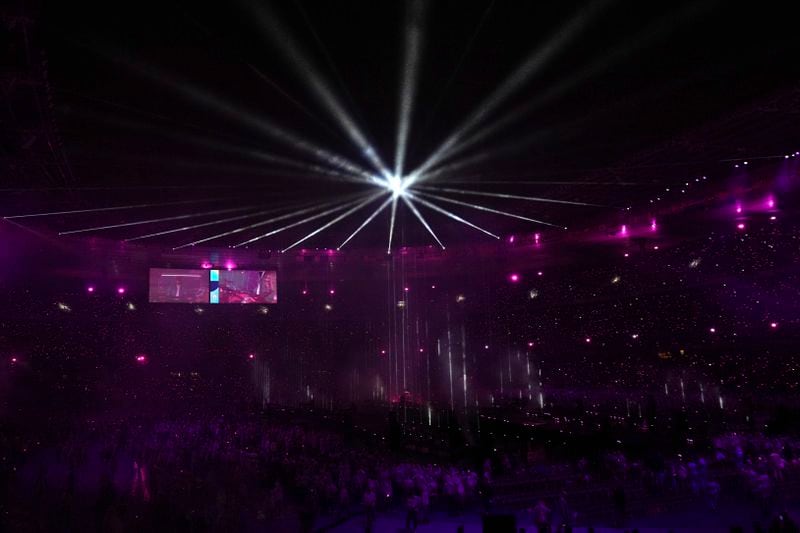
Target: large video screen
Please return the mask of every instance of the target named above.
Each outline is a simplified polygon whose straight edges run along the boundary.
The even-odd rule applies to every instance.
[[[252,303],[273,304],[277,303],[277,294],[276,271],[223,270],[218,273],[218,303],[236,303],[243,304]]]
[[[169,269],[151,268],[149,276],[149,301],[162,303],[209,303],[209,276],[207,270]]]
[[[150,268],[149,301],[156,303],[206,303],[273,304],[277,303],[277,275],[275,271],[258,270],[174,269]]]

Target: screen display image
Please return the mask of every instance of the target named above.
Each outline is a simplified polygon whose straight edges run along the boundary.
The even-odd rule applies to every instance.
[[[149,301],[156,303],[209,303],[209,275],[207,270],[179,269],[169,269],[151,268],[149,275]]]
[[[219,275],[219,303],[252,303],[273,304],[277,303],[276,271],[259,271],[237,270],[228,271],[220,270]]]

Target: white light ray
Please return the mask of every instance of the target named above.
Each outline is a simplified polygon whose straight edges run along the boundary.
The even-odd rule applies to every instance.
[[[380,205],[355,231],[340,244],[336,249],[339,250],[374,219],[377,215],[385,209],[389,204],[393,202],[394,199],[391,195],[387,200]]]
[[[400,197],[423,225],[433,237],[444,251],[445,247],[434,232],[426,220],[423,216],[413,204],[406,194]]]
[[[389,233],[389,240],[387,252],[390,254],[392,245],[394,229],[396,219],[397,203],[397,196],[393,195],[392,198],[392,205],[390,222]]]
[[[134,241],[158,236],[165,235],[218,224],[251,218],[285,210],[290,208],[284,207],[270,209],[233,217],[225,218],[208,222],[166,230],[125,239],[125,241]],[[309,204],[301,204],[305,206]]]
[[[606,0],[597,0],[560,28],[542,47],[535,50],[498,88],[494,90],[443,144],[419,167],[411,174],[415,176],[421,175],[444,158],[449,150],[469,131],[477,125],[491,112],[540,70],[575,37],[582,31],[600,9],[610,2]]]
[[[480,205],[456,200],[429,193],[422,192],[418,192],[418,194],[437,199],[437,200],[467,207],[513,218],[524,220],[557,228],[566,229],[566,227],[558,226],[558,225],[512,213],[494,209]]]
[[[197,145],[227,153],[231,153],[260,161],[279,164],[305,171],[313,171],[328,176],[332,176],[349,181],[363,183],[366,178],[362,175],[348,174],[336,171],[331,168],[326,168],[304,161],[255,149],[235,142],[222,140],[188,132],[175,132],[164,128],[160,128],[155,131],[159,136],[185,143]],[[83,115],[87,115],[92,119],[112,124],[116,127],[123,127],[144,130],[149,133],[153,131],[153,126],[149,123],[127,119],[108,120],[107,116],[84,112]],[[192,125],[188,125],[194,130],[207,131]],[[159,119],[163,117],[156,115]]]
[[[421,51],[423,44],[423,32],[422,23],[424,3],[420,0],[413,0],[408,5],[406,16],[405,29],[404,58],[400,91],[400,98],[398,128],[396,142],[395,165],[394,176],[403,176],[403,171],[408,137],[411,124],[412,112],[416,91]]]
[[[319,101],[334,118],[339,126],[375,168],[384,178],[388,178],[390,172],[366,137],[315,67],[297,43],[279,22],[275,13],[270,10],[266,3],[262,3],[254,10],[259,20],[267,29],[264,33],[279,48],[287,55],[289,63],[308,84]]]
[[[244,211],[256,207],[251,205],[251,206],[201,212],[167,217],[166,217],[129,222],[110,225],[100,226],[64,231],[57,234],[61,235],[65,235],[112,229],[146,224],[164,222],[175,220],[179,220],[219,214]]]
[[[319,160],[346,171],[359,175],[367,182],[375,183],[375,176],[362,167],[342,156],[325,149],[301,137],[295,133],[257,116],[252,112],[234,105],[184,80],[177,79],[153,67],[135,63],[137,70],[155,82],[160,83],[198,103],[216,111],[221,114],[232,118],[276,140],[308,154]]]
[[[98,208],[47,212],[8,216],[3,219],[11,219],[60,215],[99,212],[143,208],[173,205],[181,205],[217,201],[221,200],[218,198],[207,198],[209,199],[180,201],[173,202],[140,204]]]
[[[232,247],[237,248],[279,233],[291,228],[304,224],[350,207],[360,200],[354,200],[333,208],[326,210],[322,212],[305,218],[301,220],[284,226],[235,245]]]
[[[513,199],[549,203],[581,206],[600,207],[609,207],[603,205],[590,203],[553,199],[549,198],[526,196],[516,195],[501,193],[492,193],[440,187],[425,186],[419,188],[426,190],[430,190],[458,194],[491,197],[509,199]]]
[[[446,185],[533,185],[548,186],[555,185],[578,186],[584,185],[587,186],[631,186],[656,185],[660,182],[653,182],[644,184],[632,182],[599,182],[577,181],[560,181],[510,180],[437,180],[437,184]]]
[[[263,221],[214,235],[175,247],[173,250],[180,249],[230,235],[236,234],[253,228],[259,227],[314,211],[336,202],[325,202],[327,203],[320,204],[304,209],[299,210]]]
[[[549,103],[593,76],[606,72],[615,64],[627,58],[638,50],[665,36],[671,35],[676,26],[708,9],[715,1],[694,3],[674,12],[643,29],[635,35],[626,39],[602,57],[594,61],[590,65],[571,75],[542,93],[511,110],[500,118],[480,128],[475,134],[453,146],[444,156],[450,157],[481,141],[500,129],[522,118],[528,113]]]
[[[462,223],[478,230],[497,239],[501,238],[499,236],[466,220],[461,217],[434,204],[407,192],[407,194],[417,201],[429,208],[447,216]]]
[[[338,216],[294,243],[282,250],[282,252],[285,252],[307,240],[342,220],[355,212],[374,200],[384,193],[376,193]]]

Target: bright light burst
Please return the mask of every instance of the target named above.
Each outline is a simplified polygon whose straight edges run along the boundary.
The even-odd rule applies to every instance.
[[[154,66],[131,61],[128,65],[167,90],[183,96],[191,104],[232,121],[288,148],[285,156],[203,140],[204,145],[259,160],[266,165],[300,170],[309,178],[358,184],[363,188],[361,192],[320,201],[269,208],[251,196],[251,205],[156,217],[61,231],[60,235],[142,226],[149,230],[124,239],[130,241],[174,234],[279,213],[275,216],[210,235],[197,235],[193,241],[178,245],[175,249],[221,240],[233,236],[245,238],[232,247],[245,246],[320,219],[320,224],[298,239],[296,235],[282,251],[287,251],[338,224],[375,202],[379,202],[336,249],[342,249],[389,207],[387,252],[392,253],[399,208],[407,209],[440,247],[446,247],[420,208],[432,211],[497,239],[499,235],[448,209],[472,210],[562,229],[562,225],[468,201],[464,196],[480,196],[498,201],[507,200],[574,206],[606,207],[597,204],[563,199],[447,187],[455,175],[485,159],[487,152],[457,155],[505,124],[505,118],[487,125],[487,119],[507,100],[558,56],[610,1],[594,0],[588,8],[577,13],[558,31],[536,48],[469,112],[465,117],[419,165],[406,170],[416,95],[425,45],[426,9],[422,0],[407,2],[403,31],[403,51],[398,88],[397,120],[393,164],[387,166],[365,130],[354,119],[357,114],[346,106],[347,99],[336,93],[334,85],[313,62],[303,46],[271,10],[265,7],[254,8],[255,18],[268,42],[281,51],[312,96],[351,143],[367,167],[278,124],[270,117],[255,113],[183,79],[167,75]],[[119,211],[208,202],[208,199],[11,215],[6,219]],[[229,216],[187,225],[184,220],[224,214]],[[251,230],[281,222],[288,222],[255,236]],[[165,228],[149,226],[180,220],[178,227]],[[559,93],[564,83],[575,83],[571,78],[555,86],[550,92]],[[283,94],[297,106],[306,109],[293,96]],[[551,94],[544,90],[540,99],[546,100]],[[496,186],[507,182],[485,182]],[[557,182],[536,182],[541,185]]]

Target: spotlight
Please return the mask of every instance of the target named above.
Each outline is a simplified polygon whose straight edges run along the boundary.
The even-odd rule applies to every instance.
[[[744,230],[745,228],[745,224],[743,223],[740,223],[736,225],[739,230]]]
[[[125,287],[121,286],[117,288],[117,293],[121,295],[124,294],[125,294],[126,290]]]
[[[255,358],[255,354],[251,353],[247,355],[249,360],[254,360]]]
[[[201,268],[206,269],[211,269],[213,265],[212,264],[212,263],[208,261],[205,261],[201,263]]]
[[[520,275],[516,273],[511,273],[508,278],[510,282],[515,283],[519,282],[520,280]]]
[[[224,267],[225,265],[226,270],[230,271],[236,268],[236,264],[231,260],[227,260],[229,261],[226,261]]]
[[[88,293],[94,293],[95,291],[95,287],[93,285],[89,285],[86,290],[87,290]]]
[[[407,185],[401,177],[397,176],[389,176],[387,179],[387,187],[392,193],[394,198],[400,197],[404,195]]]
[[[147,363],[147,356],[144,354],[140,354],[136,355],[135,359],[138,364],[143,365]]]
[[[776,329],[778,326],[777,322],[772,322],[771,321],[770,326],[772,329]]]

